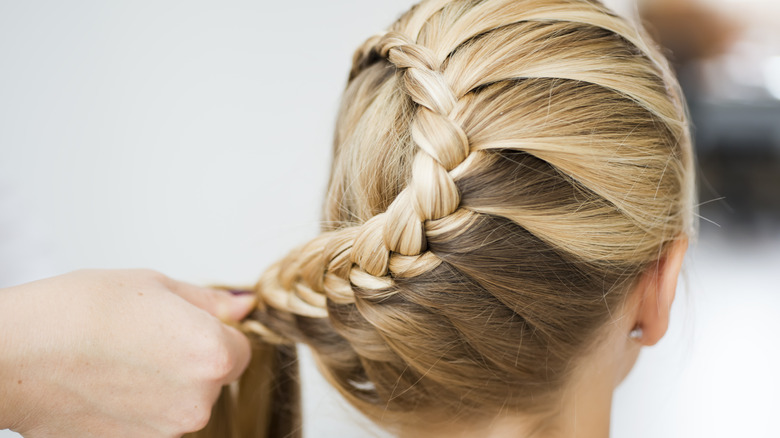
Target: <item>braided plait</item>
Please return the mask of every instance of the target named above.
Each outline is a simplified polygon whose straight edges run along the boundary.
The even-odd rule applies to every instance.
[[[469,152],[469,144],[465,132],[450,116],[458,100],[440,72],[441,62],[435,59],[432,51],[411,41],[408,37],[396,31],[370,37],[356,53],[355,68],[364,63],[368,52],[375,52],[387,59],[397,68],[405,70],[404,85],[409,96],[419,107],[411,126],[411,137],[420,149],[413,161],[411,182],[395,199],[386,212],[373,217],[361,226],[325,233],[293,251],[266,271],[257,286],[262,302],[276,309],[311,318],[325,318],[327,298],[338,304],[355,303],[350,283],[368,289],[382,289],[392,286],[392,280],[386,277],[390,269],[397,276],[412,276],[436,267],[441,261],[431,253],[426,253],[424,221],[439,219],[452,213],[457,209],[460,199],[459,192],[449,172],[465,160]],[[250,321],[246,328],[273,342],[284,342],[256,321]]]
[[[415,154],[412,166],[412,175],[408,185],[396,198],[385,213],[378,215],[367,222],[358,236],[352,251],[352,261],[371,275],[381,277],[387,274],[391,251],[402,255],[413,256],[424,252],[426,247],[424,221],[439,219],[452,213],[457,209],[460,199],[458,190],[452,177],[449,173],[467,157],[469,152],[469,143],[465,132],[450,116],[458,100],[440,72],[441,63],[430,50],[414,43],[398,32],[389,32],[379,42],[377,51],[400,69],[404,69],[403,83],[410,98],[419,106],[411,126],[411,137],[420,150]]]
[[[662,253],[665,244],[691,226],[691,154],[684,108],[675,82],[662,58],[630,24],[605,10],[599,2],[584,0],[427,0],[405,15],[387,32],[371,37],[356,51],[337,126],[335,155],[324,219],[325,232],[266,270],[256,288],[262,303],[245,327],[272,343],[304,342],[313,348],[327,378],[364,412],[375,411],[389,422],[392,413],[454,408],[471,411],[542,406],[542,400],[563,384],[568,367],[620,303],[639,272]]]

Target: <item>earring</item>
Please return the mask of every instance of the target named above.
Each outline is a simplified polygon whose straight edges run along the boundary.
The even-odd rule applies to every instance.
[[[637,341],[641,340],[642,336],[643,336],[643,332],[642,328],[638,325],[637,325],[630,331],[629,336],[630,339]]]

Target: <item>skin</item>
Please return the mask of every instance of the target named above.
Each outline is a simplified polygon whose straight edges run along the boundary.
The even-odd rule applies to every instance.
[[[508,414],[480,423],[471,422],[467,424],[454,423],[432,425],[431,430],[402,430],[402,437],[459,438],[475,437],[486,438],[604,438],[609,436],[612,399],[614,390],[626,377],[634,365],[642,347],[655,345],[665,334],[668,328],[671,308],[675,296],[677,282],[689,239],[682,237],[672,243],[665,255],[643,274],[634,291],[629,296],[622,310],[615,313],[615,318],[604,328],[605,336],[589,355],[581,359],[571,381],[562,394],[559,408],[554,417],[545,419],[541,424],[539,419],[517,414]],[[630,331],[637,326],[642,328],[643,333],[640,339],[629,338]]]
[[[246,337],[220,321],[238,321],[254,307],[254,296],[234,296],[229,293],[178,282],[150,270],[104,271],[93,270],[74,273],[0,290],[0,429],[10,428],[29,438],[62,437],[177,437],[205,426],[221,387],[237,379],[250,360],[250,345]]]

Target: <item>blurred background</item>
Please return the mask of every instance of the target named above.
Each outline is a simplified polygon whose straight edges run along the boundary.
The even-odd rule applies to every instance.
[[[370,35],[386,27],[414,1],[308,0],[288,2],[138,0],[133,2],[0,0],[0,288],[82,268],[152,267],[176,278],[203,283],[253,284],[266,265],[317,234],[319,211],[326,183],[335,113],[354,49]],[[676,65],[690,104],[699,161],[701,233],[686,262],[669,334],[660,344],[644,351],[637,366],[615,396],[612,431],[614,437],[777,437],[774,416],[780,409],[780,273],[780,30],[780,4],[774,0],[615,0],[605,2],[627,16],[642,16]],[[384,436],[372,428],[322,381],[305,351],[302,356],[306,437]],[[17,436],[0,430],[0,438]]]

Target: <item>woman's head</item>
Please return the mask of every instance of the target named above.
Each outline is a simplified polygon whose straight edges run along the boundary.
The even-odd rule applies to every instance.
[[[646,274],[664,263],[673,242],[693,232],[692,154],[685,111],[679,89],[662,56],[634,27],[593,0],[429,0],[408,11],[385,33],[370,38],[356,53],[337,122],[332,173],[325,201],[323,233],[267,270],[258,285],[262,306],[248,326],[273,342],[302,342],[311,346],[327,379],[349,400],[379,423],[414,424],[440,417],[487,418],[500,412],[550,413],[584,358],[622,322],[636,289],[651,283]]]

